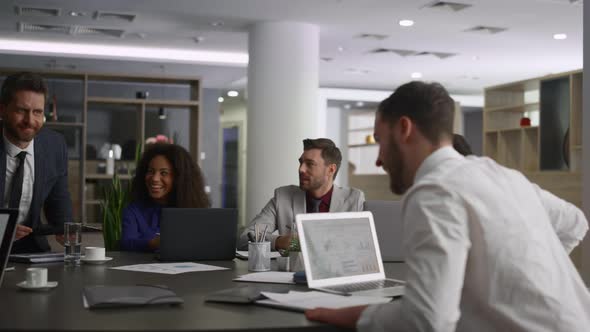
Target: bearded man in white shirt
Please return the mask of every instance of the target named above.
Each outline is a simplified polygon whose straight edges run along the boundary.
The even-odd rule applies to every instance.
[[[579,209],[531,183],[521,173],[501,166],[489,158],[463,157],[452,148],[452,130],[454,103],[444,88],[436,83],[411,82],[400,87],[379,106],[375,122],[375,137],[380,147],[377,165],[383,167],[390,176],[390,186],[393,193],[404,194],[402,213],[405,227],[404,242],[407,268],[405,293],[403,299],[382,305],[353,307],[339,310],[317,309],[306,312],[306,318],[365,331],[590,331],[590,294],[567,254],[583,239],[589,224]]]

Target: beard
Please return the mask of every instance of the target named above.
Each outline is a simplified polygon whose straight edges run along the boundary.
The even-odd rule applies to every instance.
[[[40,128],[35,127],[30,125],[23,128],[19,127],[18,125],[14,126],[5,125],[4,128],[6,132],[7,136],[15,138],[19,141],[24,142],[30,142],[36,135],[40,129]],[[33,130],[29,133],[25,133],[24,129],[29,129],[29,128]]]
[[[300,178],[299,187],[304,191],[311,191],[319,189],[324,183],[317,179],[311,178],[310,178],[308,182],[303,182]]]
[[[386,155],[388,156],[384,165],[385,171],[389,174],[390,182],[390,190],[394,193],[398,195],[402,195],[409,189],[410,185],[405,182],[403,176],[406,168],[404,165],[403,159],[401,155],[401,151],[398,144],[392,139],[389,143],[390,148]]]

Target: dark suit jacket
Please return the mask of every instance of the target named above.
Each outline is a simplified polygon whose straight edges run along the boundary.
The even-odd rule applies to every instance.
[[[72,205],[67,182],[68,160],[66,143],[62,135],[46,128],[41,128],[34,140],[34,170],[35,174],[33,188],[33,195],[29,213],[24,225],[31,227],[33,231],[30,235],[15,242],[12,248],[12,253],[48,251],[50,250],[46,235],[53,234],[63,234],[63,223],[72,221]],[[0,136],[0,201],[3,205],[6,179],[6,153],[1,134]],[[41,223],[41,210],[43,206],[48,224]]]

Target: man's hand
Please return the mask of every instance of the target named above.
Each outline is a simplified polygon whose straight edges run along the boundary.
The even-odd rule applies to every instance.
[[[28,234],[32,233],[32,228],[22,225],[18,224],[17,226],[16,224],[16,229],[15,240],[19,240],[24,237],[30,235]]]
[[[58,243],[63,246],[64,246],[65,238],[66,237],[62,234],[58,234],[60,235],[55,235],[55,238]]]
[[[340,309],[333,309],[319,308],[305,311],[306,318],[310,320],[315,321],[326,323],[340,327],[352,329],[356,329],[356,324],[360,317],[362,313],[367,306],[355,306],[357,307],[352,307]]]
[[[282,249],[284,250],[289,249],[291,241],[291,235],[284,235],[278,237],[275,242],[275,249],[277,250]]]
[[[150,249],[155,250],[160,248],[160,235],[158,235],[152,239],[148,242],[148,245]]]

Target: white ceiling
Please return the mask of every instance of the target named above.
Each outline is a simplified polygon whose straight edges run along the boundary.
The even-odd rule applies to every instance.
[[[320,86],[389,90],[411,79],[411,72],[421,72],[424,80],[441,82],[453,93],[478,94],[486,86],[553,73],[581,68],[583,64],[582,21],[583,17],[581,1],[559,0],[449,0],[473,6],[460,11],[426,8],[434,0],[141,0],[68,1],[64,0],[17,0],[0,2],[0,38],[174,48],[247,53],[247,26],[260,21],[293,21],[313,23],[320,26],[320,57],[333,59],[320,62]],[[167,74],[188,73],[201,76],[205,86],[225,88],[246,75],[246,68],[238,67],[171,64],[165,66]],[[87,36],[46,32],[18,32],[19,23],[74,25],[125,30],[123,37]],[[31,56],[1,55],[2,66],[43,67],[53,56],[38,58]],[[457,54],[444,60],[431,55],[404,57],[393,53],[367,54],[375,48],[384,48]],[[20,5],[61,9],[58,17],[19,16],[15,7]],[[162,71],[160,66],[145,62],[135,64],[110,60],[103,62],[115,70],[119,67],[154,73]],[[119,12],[138,15],[132,22],[93,18],[96,11]],[[469,32],[464,30],[481,25],[508,29],[496,34]],[[82,70],[91,63],[87,60],[57,59],[58,66],[73,65]],[[367,40],[356,37],[364,33],[387,35],[384,40]],[[413,27],[403,28],[397,24],[400,19],[411,19],[416,22]],[[553,40],[554,33],[567,33],[567,40]],[[71,17],[69,11],[84,12],[85,16]],[[195,43],[194,37],[204,37],[203,42]],[[223,26],[212,26],[211,22],[224,22]]]

